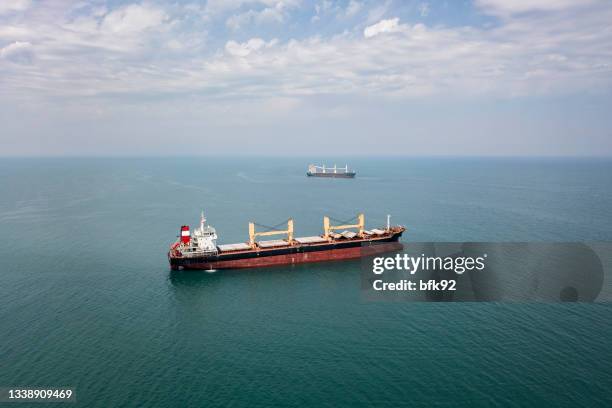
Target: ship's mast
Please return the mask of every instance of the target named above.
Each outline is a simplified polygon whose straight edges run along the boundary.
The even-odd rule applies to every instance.
[[[387,216],[387,231],[391,230],[390,229],[390,220],[391,216],[389,213]]]
[[[205,219],[203,211],[201,211],[200,228],[201,231],[204,231],[204,226],[206,219]]]

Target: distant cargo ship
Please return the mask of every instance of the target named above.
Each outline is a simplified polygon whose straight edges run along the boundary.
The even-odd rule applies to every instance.
[[[337,167],[335,164],[334,167],[318,166],[310,164],[307,171],[306,175],[310,177],[318,177],[341,178],[354,178],[357,173],[353,170],[349,170],[348,165],[344,167]]]
[[[206,220],[202,214],[199,228],[195,229],[192,236],[189,226],[185,225],[181,227],[179,239],[169,248],[168,259],[172,270],[187,269],[204,269],[208,270],[250,268],[338,260],[354,259],[404,249],[399,239],[405,230],[404,226],[390,226],[390,216],[387,216],[387,227],[365,230],[365,218],[363,214],[358,215],[356,224],[330,225],[330,217],[324,217],[323,226],[324,231],[323,235],[294,238],[293,219],[287,220],[287,230],[255,231],[255,223],[249,223],[249,243],[217,245],[217,234],[215,228],[206,224]],[[286,239],[255,241],[258,236],[286,235]]]

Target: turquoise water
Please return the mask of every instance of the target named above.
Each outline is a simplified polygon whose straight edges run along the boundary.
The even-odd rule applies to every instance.
[[[610,406],[612,377],[612,308],[606,304],[369,303],[361,299],[359,262],[305,265],[252,271],[200,272],[169,272],[165,251],[183,223],[196,224],[202,208],[224,244],[246,240],[248,220],[273,225],[294,216],[297,235],[319,234],[324,214],[345,220],[364,210],[368,226],[384,225],[386,213],[393,214],[392,221],[409,227],[403,241],[612,241],[612,161],[579,159],[344,159],[359,172],[355,181],[305,178],[305,166],[316,159],[191,158],[187,159],[150,159],[0,159],[0,386],[75,386],[79,406],[357,406],[371,404],[379,406]]]

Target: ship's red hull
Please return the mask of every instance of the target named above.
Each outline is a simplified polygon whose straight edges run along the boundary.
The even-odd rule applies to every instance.
[[[389,252],[398,251],[403,250],[403,245],[399,242],[386,242],[375,245],[320,251],[296,253],[240,259],[212,261],[208,262],[194,263],[182,266],[185,269],[204,269],[208,270],[229,269],[239,269],[277,266],[315,262],[334,261],[357,259],[362,257],[373,256]]]

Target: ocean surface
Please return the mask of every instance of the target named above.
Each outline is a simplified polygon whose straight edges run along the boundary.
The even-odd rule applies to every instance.
[[[612,406],[612,305],[604,304],[367,302],[361,297],[359,262],[316,264],[243,271],[205,272],[170,272],[165,255],[181,224],[197,225],[201,209],[218,232],[220,244],[246,241],[249,220],[273,226],[293,216],[297,236],[320,234],[323,214],[346,220],[363,210],[368,227],[383,226],[389,213],[393,222],[407,226],[403,241],[612,241],[612,161],[603,159],[341,158],[359,173],[355,180],[305,178],[306,165],[317,158],[226,158],[68,159],[0,159],[0,386],[75,386],[78,406],[94,407],[309,406],[517,406]]]

